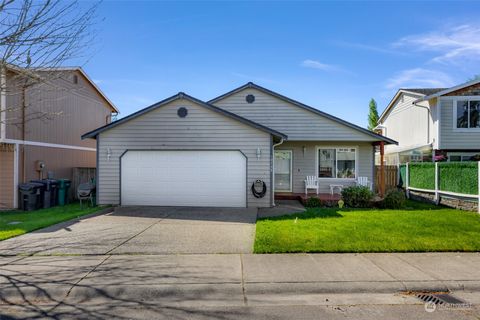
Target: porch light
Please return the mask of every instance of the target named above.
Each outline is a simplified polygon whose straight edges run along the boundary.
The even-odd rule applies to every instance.
[[[107,148],[107,161],[110,161],[110,159],[112,152],[111,154],[111,149],[109,148]]]
[[[256,154],[257,159],[260,159],[261,155],[261,150],[262,149],[258,148],[257,147]]]

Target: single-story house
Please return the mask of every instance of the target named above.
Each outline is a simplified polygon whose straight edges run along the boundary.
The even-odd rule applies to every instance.
[[[275,193],[305,193],[304,181],[308,175],[319,177],[320,193],[329,193],[332,183],[347,186],[355,183],[358,177],[366,177],[373,182],[375,146],[397,142],[252,83],[247,84],[206,102],[202,101],[184,93],[180,93],[114,122],[84,134],[82,138],[95,138],[97,143],[97,200],[99,204],[126,205],[250,207],[269,207],[274,205]],[[251,187],[257,181],[254,193]]]

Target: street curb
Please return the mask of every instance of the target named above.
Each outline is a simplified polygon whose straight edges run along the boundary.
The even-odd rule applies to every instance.
[[[41,287],[26,287],[20,288],[12,287],[0,290],[0,304],[27,301],[33,301],[46,304],[54,302],[65,301],[81,303],[91,301],[110,301],[114,300],[125,301],[161,301],[165,303],[184,303],[188,302],[203,303],[212,303],[216,301],[221,304],[229,305],[238,304],[239,299],[243,300],[242,283],[200,283],[196,284],[188,283],[142,284],[116,285],[85,285],[81,283],[75,285],[69,284],[46,285]],[[308,283],[245,283],[244,286],[246,298],[260,295],[268,299],[268,297],[308,294],[395,294],[401,292],[436,292],[457,291],[480,292],[480,281],[476,280],[452,281],[380,281],[376,282],[368,281],[331,281]]]

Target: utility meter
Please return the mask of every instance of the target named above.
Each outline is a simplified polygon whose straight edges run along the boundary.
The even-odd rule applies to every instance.
[[[44,170],[45,166],[45,162],[42,160],[37,160],[35,163],[36,171],[42,172]]]

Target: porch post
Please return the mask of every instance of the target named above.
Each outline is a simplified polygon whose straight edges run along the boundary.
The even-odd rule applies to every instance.
[[[380,195],[382,198],[385,194],[385,176],[384,157],[384,141],[381,141],[380,144],[380,185],[379,187]]]

